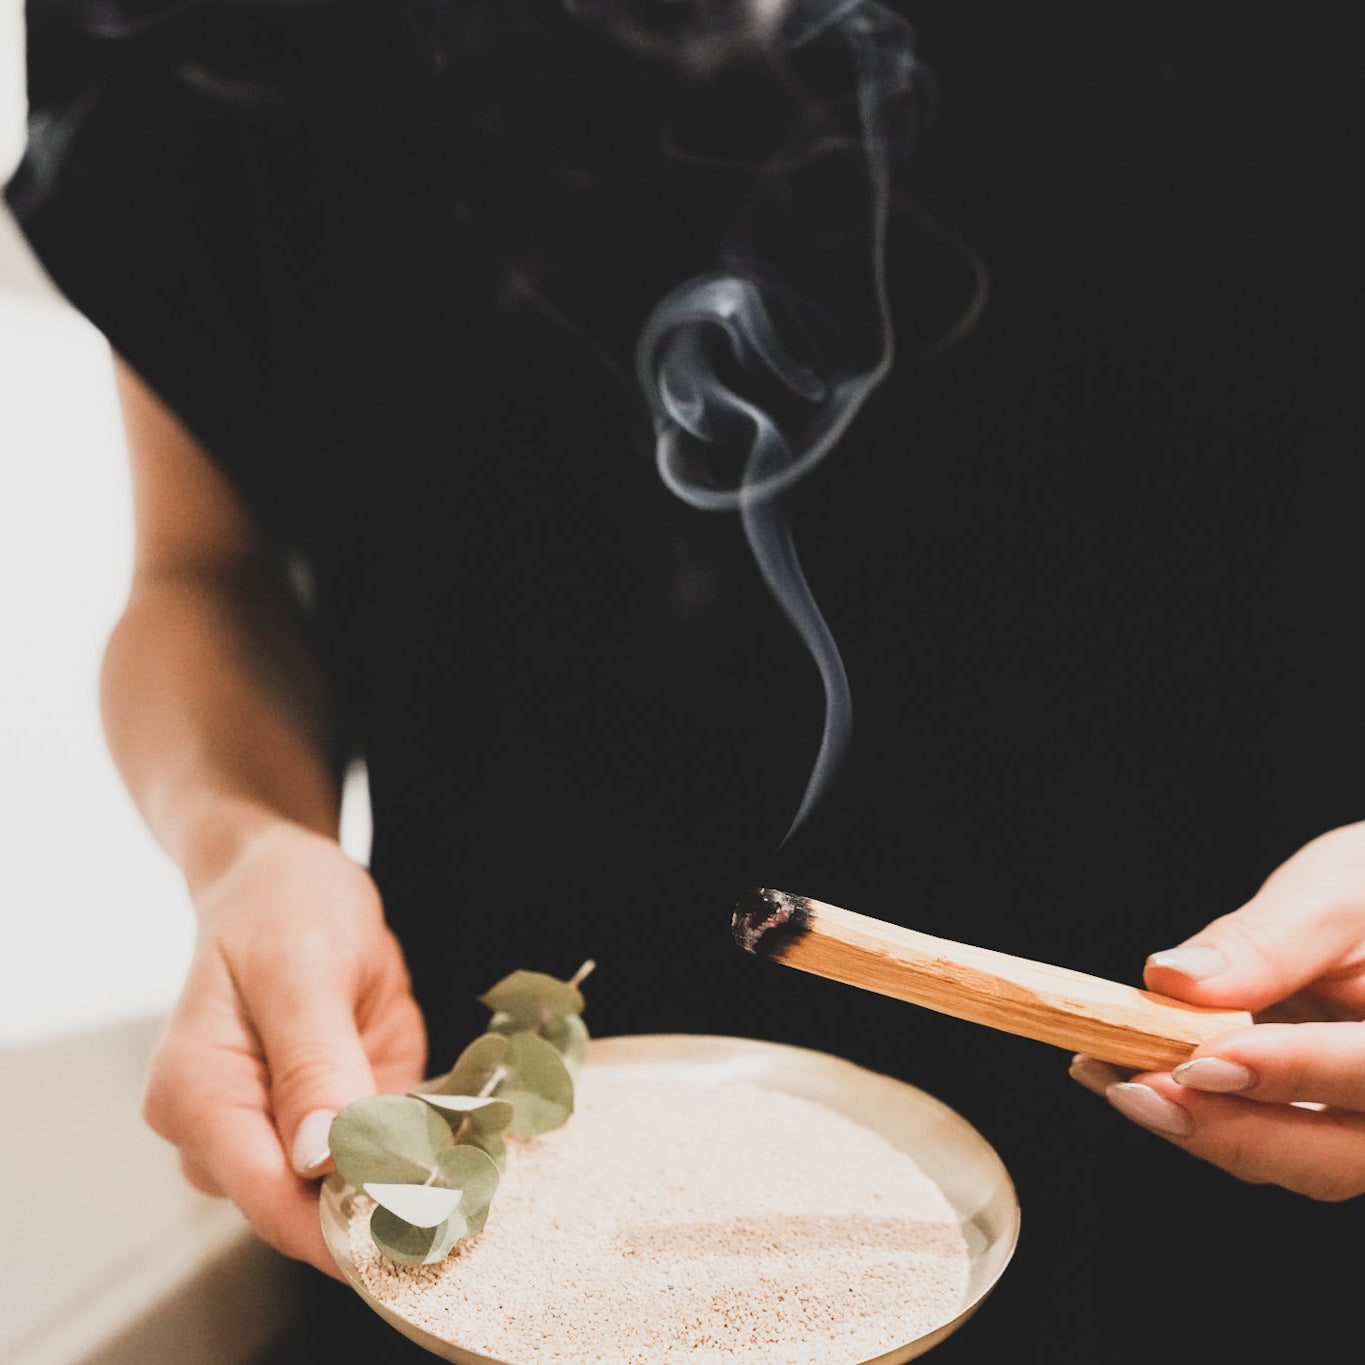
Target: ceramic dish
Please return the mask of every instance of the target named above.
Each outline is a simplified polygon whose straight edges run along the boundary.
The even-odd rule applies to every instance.
[[[938,1184],[960,1219],[970,1255],[968,1283],[958,1315],[932,1331],[874,1358],[863,1365],[898,1365],[919,1356],[954,1332],[976,1309],[1006,1269],[1018,1238],[1020,1211],[1012,1182],[998,1155],[970,1124],[945,1104],[910,1085],[821,1052],[745,1039],[699,1035],[641,1035],[599,1039],[591,1043],[586,1065],[595,1068],[639,1068],[670,1073],[703,1085],[741,1081],[816,1101],[870,1129],[907,1154]],[[438,1339],[375,1298],[363,1284],[351,1254],[347,1229],[353,1192],[335,1173],[322,1183],[321,1223],[328,1247],[345,1277],[371,1308],[405,1336],[441,1359],[461,1365],[516,1365]]]

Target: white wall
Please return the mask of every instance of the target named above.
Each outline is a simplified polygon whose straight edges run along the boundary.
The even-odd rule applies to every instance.
[[[0,1043],[15,1043],[162,1009],[173,1000],[191,947],[191,923],[178,876],[144,832],[104,752],[97,716],[97,668],[104,638],[118,613],[130,566],[131,542],[126,465],[104,341],[48,287],[8,217],[0,217],[0,671],[0,915],[5,941],[0,957]],[[0,1],[0,171],[6,178],[20,155],[23,133],[22,30],[18,0]]]
[[[291,1318],[291,1280],[230,1206],[195,1193],[181,1180],[175,1152],[142,1125],[137,1109],[147,1059],[189,959],[193,922],[180,879],[141,825],[104,751],[97,714],[97,673],[103,642],[122,605],[131,563],[131,527],[125,456],[105,343],[47,284],[9,218],[0,210],[0,932],[0,1167],[12,1174],[5,1238],[0,1239],[0,1360],[10,1365],[116,1365],[193,1360],[198,1365],[245,1365]],[[24,113],[20,0],[0,0],[0,179],[6,178],[21,153]],[[89,1160],[95,1130],[100,1161]]]
[[[49,285],[7,214],[0,210],[0,929],[0,1046],[164,1009],[173,1001],[192,946],[191,920],[179,877],[142,828],[105,753],[97,717],[97,669],[103,642],[120,609],[132,557],[126,461],[104,341]],[[0,0],[0,178],[7,178],[22,152],[24,111],[21,0]],[[363,860],[369,837],[362,778],[348,788],[344,842]]]

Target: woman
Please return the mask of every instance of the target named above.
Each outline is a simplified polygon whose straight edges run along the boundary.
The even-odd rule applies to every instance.
[[[945,935],[1122,979],[1149,948],[1148,985],[1197,1002],[1260,1010],[1311,989],[1340,1017],[1365,1014],[1365,891],[1354,535],[1354,358],[1330,342],[1359,311],[1359,19],[1350,6],[903,5],[916,33],[918,147],[892,226],[887,280],[902,358],[785,505],[850,681],[858,737],[832,788],[774,858],[808,774],[824,701],[804,649],[768,598],[736,519],[690,508],[657,480],[629,366],[637,328],[673,284],[769,243],[768,222],[728,236],[769,144],[731,150],[780,98],[785,61],[748,63],[647,5],[111,5],[30,3],[31,144],[9,199],[53,276],[119,352],[139,525],[136,583],[106,658],[103,693],[110,745],[153,830],[184,870],[200,918],[199,950],[148,1087],[148,1121],[179,1148],[190,1181],[233,1198],[268,1241],[328,1271],[314,1203],[329,1114],[363,1093],[404,1088],[431,1066],[442,1069],[480,1026],[476,992],[517,965],[563,972],[596,957],[589,1021],[598,1033],[676,1030],[746,1034],[819,1047],[909,1079],[963,1111],[1005,1157],[1025,1206],[1024,1244],[990,1304],[938,1353],[944,1360],[1200,1358],[1214,1349],[1257,1361],[1350,1319],[1337,1201],[1365,1190],[1365,1025],[1268,1023],[1209,1044],[1181,1075],[1126,1078],[1082,1060],[1075,1075],[1168,1145],[1063,1086],[1051,1050],[752,963],[727,940],[728,905],[760,879]],[[337,773],[353,752],[368,759],[376,839],[368,873],[336,847]],[[793,250],[814,239],[812,197],[798,174],[776,180]],[[870,208],[854,196],[849,241],[864,241]],[[977,261],[992,285],[976,317]]]

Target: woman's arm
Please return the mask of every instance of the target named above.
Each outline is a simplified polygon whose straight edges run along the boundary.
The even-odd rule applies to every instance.
[[[387,929],[378,895],[368,876],[337,845],[338,783],[332,764],[325,689],[277,593],[252,519],[233,489],[175,418],[126,366],[118,365],[118,383],[132,459],[136,548],[130,601],[109,642],[101,681],[105,729],[118,767],[153,833],[183,870],[196,911],[198,933],[191,971],[151,1070],[144,1111],[151,1127],[178,1147],[186,1177],[199,1189],[233,1198],[260,1234],[281,1250],[335,1273],[319,1232],[314,1188],[302,1177],[325,1169],[327,1125],[337,1108],[376,1089],[405,1089],[421,1077],[426,1043],[399,947]]]
[[[193,891],[222,871],[253,832],[284,818],[323,835],[336,835],[339,780],[331,765],[325,690],[277,595],[255,527],[233,488],[170,412],[123,363],[115,371],[131,456],[136,545],[130,598],[107,647],[102,678],[102,708],[108,742],[117,765],[152,832],[185,872]]]

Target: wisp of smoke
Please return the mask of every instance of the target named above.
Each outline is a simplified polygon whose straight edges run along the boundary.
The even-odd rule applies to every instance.
[[[798,0],[788,6],[724,6],[750,12],[749,41],[774,44],[781,58],[796,61],[817,44],[841,64],[851,84],[851,128],[834,127],[814,147],[800,150],[811,159],[857,157],[866,207],[850,209],[866,227],[858,259],[836,281],[837,298],[821,299],[783,271],[781,263],[750,254],[744,273],[717,271],[686,281],[659,302],[644,325],[637,349],[637,374],[653,413],[658,472],[670,490],[699,509],[738,509],[751,551],[769,589],[812,655],[824,689],[825,720],[817,756],[787,839],[801,826],[828,786],[851,740],[852,708],[848,681],[840,653],[801,568],[780,496],[828,454],[892,364],[893,335],[886,283],[886,237],[895,147],[908,133],[901,120],[917,76],[908,24],[871,0]],[[613,7],[637,15],[624,29],[636,43],[647,30],[638,17],[639,5]],[[791,230],[819,232],[819,223],[803,224],[798,218]],[[732,468],[729,481],[716,479],[718,464]],[[609,0],[595,0],[599,15]]]
[[[648,403],[658,473],[671,492],[697,509],[737,511],[762,577],[810,652],[824,688],[825,720],[817,754],[787,840],[820,800],[849,745],[852,712],[844,664],[798,560],[782,497],[830,452],[888,371],[894,354],[885,254],[897,163],[910,148],[926,80],[916,62],[908,23],[876,0],[388,0],[380,7],[357,0],[59,0],[51,16],[103,48],[147,49],[134,60],[160,66],[189,91],[222,107],[291,109],[302,115],[372,106],[396,130],[413,107],[441,128],[394,148],[400,162],[441,138],[460,153],[448,166],[414,161],[409,172],[435,176],[459,239],[451,249],[483,252],[503,276],[508,310],[529,309],[572,337]],[[971,324],[980,296],[948,339]],[[64,128],[77,127],[82,111],[74,105]],[[32,195],[51,188],[31,174]]]

